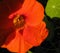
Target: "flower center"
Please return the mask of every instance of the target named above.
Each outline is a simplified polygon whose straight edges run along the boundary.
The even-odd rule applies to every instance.
[[[25,20],[23,15],[17,15],[13,20],[14,27],[17,28],[23,29],[24,28]]]

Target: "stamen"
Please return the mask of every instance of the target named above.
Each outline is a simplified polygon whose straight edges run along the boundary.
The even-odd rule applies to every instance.
[[[18,15],[14,18],[13,23],[15,28],[23,28],[25,23],[24,16],[20,15],[22,16]]]

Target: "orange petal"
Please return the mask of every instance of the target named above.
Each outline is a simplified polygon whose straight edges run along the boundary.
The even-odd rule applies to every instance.
[[[14,52],[18,52],[19,50],[19,45],[20,39],[19,41],[20,37],[20,34],[16,34],[15,38],[12,40],[7,44],[2,45],[3,48],[7,48],[9,51]],[[12,35],[14,35],[13,33]],[[9,40],[9,39],[8,38],[8,40]]]
[[[34,46],[30,44],[26,41],[24,39],[23,35],[20,36],[19,49],[19,53],[26,53],[29,49],[33,47]],[[18,33],[20,35],[19,28],[17,31],[17,35]]]
[[[29,27],[29,26],[25,28],[23,33],[23,37],[25,41],[26,41],[30,44],[32,45],[36,44],[36,39],[35,41],[34,33],[37,33],[34,31],[37,31],[32,28],[34,27]]]
[[[33,46],[24,40],[22,36],[20,41],[19,48],[20,46],[19,50],[19,53],[25,53],[30,49],[33,47]]]
[[[42,5],[41,3],[40,5],[40,3],[36,1],[34,5],[33,5],[31,9],[30,7],[30,12],[29,10],[27,14],[26,12],[27,18],[26,19],[26,23],[31,26],[34,26],[39,25],[42,20],[43,20],[44,16],[44,9]]]
[[[46,29],[46,24],[43,22],[42,21],[40,27],[35,27],[27,26],[24,30],[23,36],[25,41],[26,41],[30,44],[34,46],[37,46],[42,43],[47,36],[48,35],[48,31]],[[42,36],[43,36],[43,37],[42,38]]]
[[[26,17],[26,19],[25,20],[28,25],[33,26],[40,24],[41,20],[42,21],[44,17],[44,9],[42,5],[43,4],[41,4],[38,2],[34,0],[27,0],[29,1],[25,0],[22,6],[22,8],[21,8],[17,11],[13,13],[8,17],[11,18],[15,15],[25,15]]]
[[[24,0],[24,2],[21,8],[10,15],[9,16],[10,19],[13,18],[14,15],[17,15],[26,14],[26,12],[28,12],[35,2],[37,0]]]
[[[35,27],[40,30],[38,31],[40,32],[37,32],[35,36],[37,41],[37,44],[34,46],[37,46],[41,44],[47,37],[48,35],[48,29],[47,31],[45,22],[42,21],[39,28],[39,26]]]
[[[25,53],[28,51],[30,50],[28,49],[30,49],[34,46],[29,43],[30,42],[25,41],[24,45],[25,43]]]
[[[32,49],[32,45],[27,42],[23,39],[23,37],[19,32],[17,29],[16,34],[16,35],[14,39],[7,44],[6,43],[0,47],[5,48],[6,48],[10,51],[13,52],[22,53],[26,53],[31,47]],[[7,43],[9,40],[8,38]],[[13,33],[12,35],[14,35]],[[10,38],[11,38],[11,37],[10,36]]]
[[[32,45],[28,43],[24,40],[23,35],[21,35],[19,41],[19,49],[18,53],[26,53],[32,46]],[[20,35],[19,29],[17,32],[17,35]]]

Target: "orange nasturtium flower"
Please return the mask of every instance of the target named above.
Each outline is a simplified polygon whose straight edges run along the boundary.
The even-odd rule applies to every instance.
[[[48,30],[46,29],[46,25],[44,21],[43,22],[44,16],[44,8],[43,7],[38,1],[34,0],[24,0],[24,2],[21,8],[15,12],[9,15],[9,19],[13,19],[13,23],[15,28],[16,28],[15,33],[15,38],[8,43],[9,39],[12,37],[13,33],[10,34],[10,37],[8,37],[5,44],[3,45],[1,46],[5,48],[6,48],[11,51],[14,52],[21,53],[25,53],[30,49],[35,46],[39,46],[46,38],[48,34]],[[15,17],[14,18],[14,16],[15,16]],[[7,43],[9,44],[6,44]]]

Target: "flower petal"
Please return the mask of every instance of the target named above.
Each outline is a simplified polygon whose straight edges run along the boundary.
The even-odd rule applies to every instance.
[[[34,26],[40,24],[41,20],[42,21],[44,17],[44,9],[42,5],[43,4],[41,4],[38,2],[34,0],[29,1],[31,0],[29,0],[27,3],[27,0],[25,0],[25,2],[23,4],[22,8],[15,12],[10,15],[9,18],[13,18],[14,15],[22,15],[26,16],[26,20],[25,18],[26,24],[27,24],[31,26]],[[33,2],[34,1],[36,2]],[[31,2],[31,3],[30,4],[30,2]]]
[[[16,35],[14,39],[13,40],[9,42],[9,41],[11,38],[12,37],[8,37],[9,39],[8,38],[5,44],[0,47],[4,48],[7,48],[9,51],[21,53],[26,53],[31,47],[32,49],[32,45],[27,42],[24,40],[22,35],[20,34],[19,29],[16,31]],[[12,35],[14,35],[13,32]]]
[[[21,8],[13,13],[9,15],[9,19],[12,19],[15,15],[19,15],[24,14],[29,11],[30,8],[32,7],[36,0],[24,0],[24,2]],[[29,5],[29,6],[28,7],[28,5]]]
[[[34,46],[37,46],[42,43],[47,36],[48,34],[48,32],[46,28],[46,24],[43,22],[42,21],[39,28],[38,26],[36,27],[27,26],[24,30],[23,34],[24,40],[28,42],[30,44]]]
[[[5,48],[6,48],[10,51],[14,52],[18,52],[19,48],[19,44],[20,40],[19,41],[20,36],[19,38],[20,34],[16,34],[15,38],[12,40],[7,44],[6,43],[0,47]],[[6,42],[8,42],[10,40],[8,39]],[[13,32],[12,35],[14,35]],[[11,37],[10,36],[10,38],[11,38]]]
[[[30,10],[30,12],[29,10],[26,14],[27,18],[26,19],[26,23],[31,26],[35,26],[41,24],[39,23],[43,20],[44,16],[44,9],[42,5],[41,3],[40,5],[40,3],[36,1],[35,3]]]
[[[28,43],[30,42],[25,41],[24,45],[25,43],[25,50],[24,48],[25,52],[26,53],[28,50],[29,52],[29,48],[30,49],[34,46]]]
[[[18,53],[26,53],[31,47],[32,49],[32,45],[25,41],[22,34],[21,37],[20,34],[19,29],[17,32],[17,36],[19,33],[20,38],[19,41],[19,49]]]

